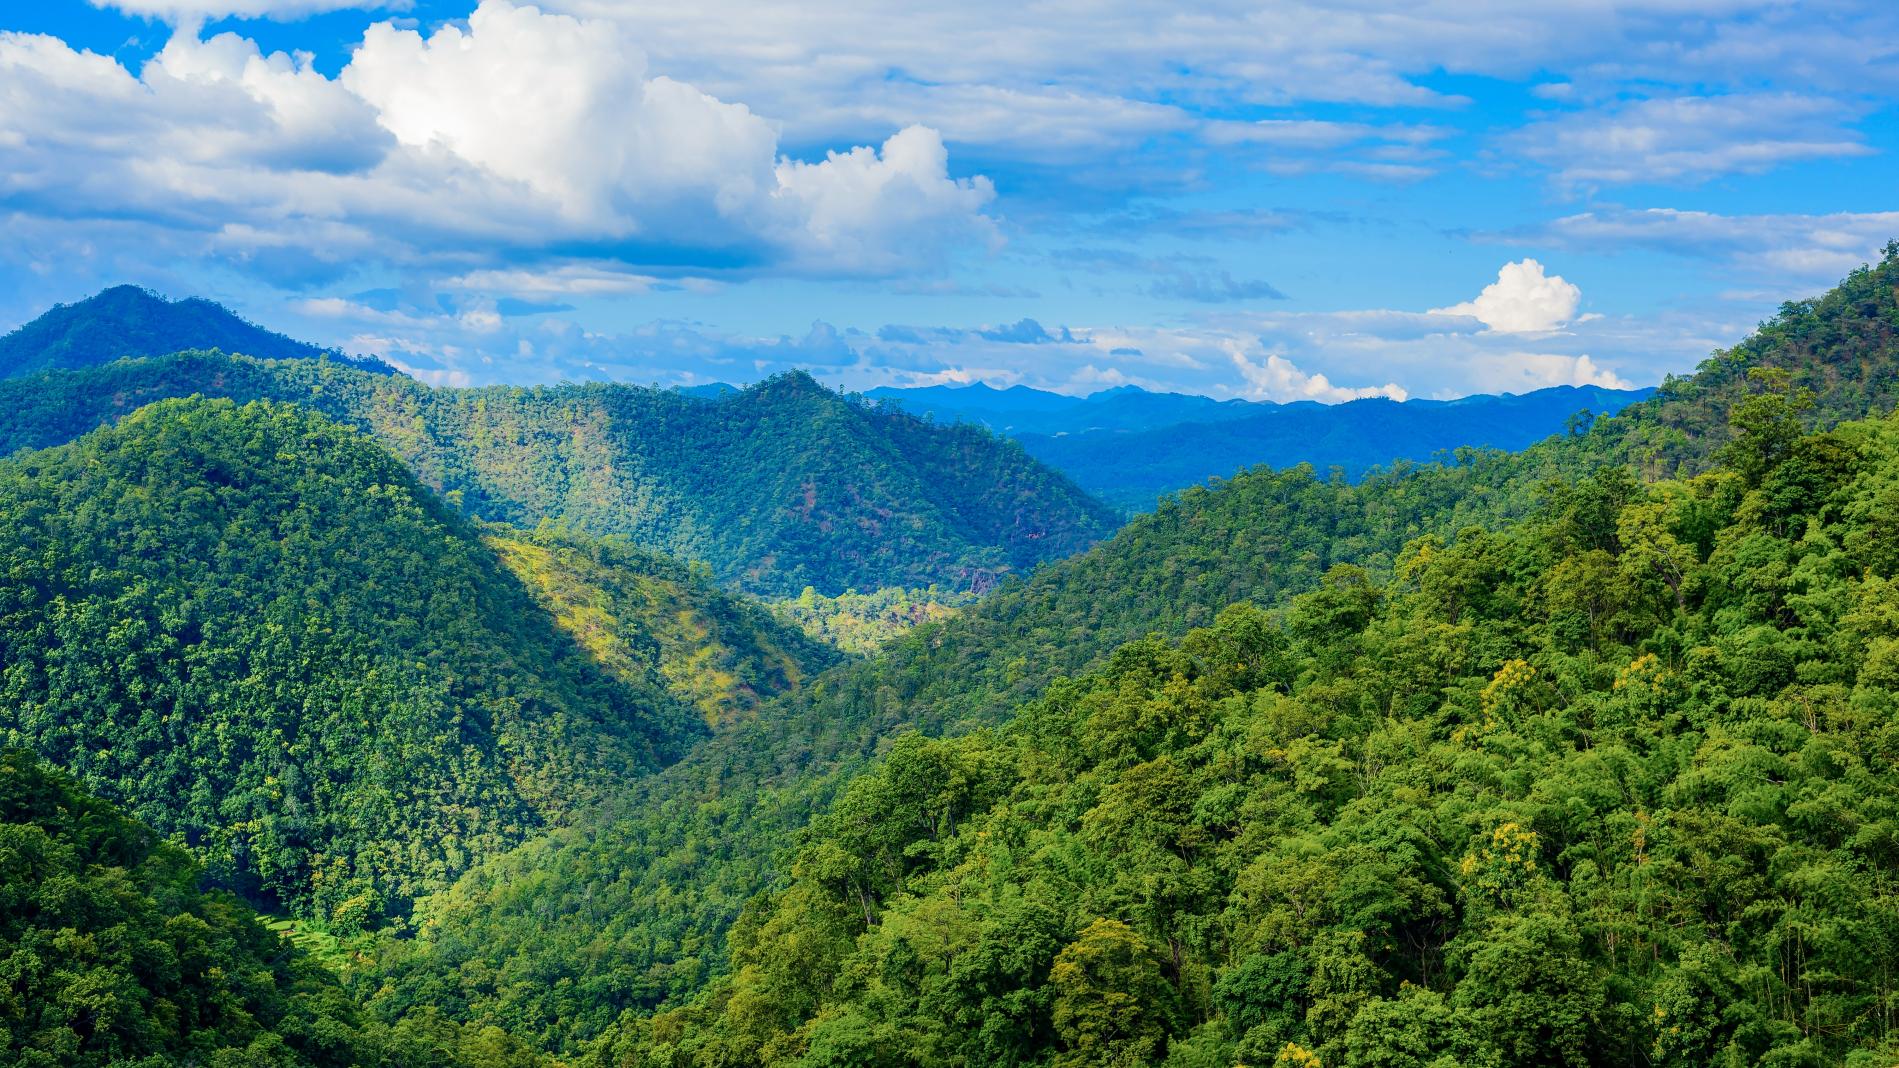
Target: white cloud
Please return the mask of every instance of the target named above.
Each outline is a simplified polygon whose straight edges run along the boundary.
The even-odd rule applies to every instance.
[[[570,263],[531,270],[513,269],[491,269],[472,271],[442,281],[444,288],[533,299],[635,295],[648,292],[659,286],[680,283],[666,281],[654,276],[618,270],[609,265]],[[702,280],[686,280],[695,286],[710,285]]]
[[[352,351],[375,352],[434,381],[485,383],[602,379],[685,384],[715,380],[745,382],[796,366],[850,388],[978,380],[1082,393],[1121,384],[1230,397],[1332,403],[1367,396],[1461,396],[1474,393],[1523,392],[1563,384],[1627,387],[1679,371],[1743,334],[1752,319],[1718,322],[1679,317],[1583,319],[1566,331],[1532,336],[1487,330],[1470,318],[1404,311],[1230,313],[1176,326],[1112,325],[949,327],[888,326],[872,331],[816,324],[800,336],[762,337],[661,320],[614,333],[589,330],[555,313],[516,318],[472,290],[383,310],[350,300],[316,299],[297,306],[306,334]]]
[[[954,180],[947,173],[947,152],[939,135],[926,127],[909,126],[893,134],[879,150],[861,147],[842,153],[831,152],[823,162],[781,161],[776,167],[774,198],[804,229],[803,262],[816,267],[868,273],[892,273],[902,262],[921,253],[932,259],[940,257],[948,246],[980,228],[992,243],[1000,238],[980,212],[995,195],[988,179]]]
[[[93,6],[116,9],[131,15],[160,18],[178,23],[186,23],[225,17],[292,19],[325,12],[358,8],[408,8],[407,0],[90,0]]]
[[[1802,290],[1829,285],[1862,264],[1877,262],[1886,243],[1899,238],[1899,211],[1857,213],[1724,215],[1710,212],[1669,209],[1626,210],[1610,209],[1565,216],[1535,230],[1535,239],[1571,248],[1613,252],[1640,249],[1721,261],[1745,275],[1771,280],[1783,288]]]
[[[1504,333],[1526,333],[1545,332],[1561,328],[1573,319],[1580,303],[1581,289],[1559,276],[1546,274],[1543,265],[1536,259],[1507,263],[1500,269],[1497,281],[1485,287],[1475,299],[1447,307],[1432,310],[1432,314],[1473,317],[1492,330]]]
[[[934,269],[960,248],[991,246],[997,233],[983,212],[994,192],[985,180],[952,178],[941,139],[925,128],[904,129],[877,148],[855,148],[810,165],[781,158],[774,127],[751,111],[664,76],[650,76],[638,46],[613,24],[593,24],[500,0],[484,0],[463,28],[449,25],[427,37],[383,22],[372,27],[339,78],[326,78],[304,57],[262,53],[253,42],[229,33],[205,40],[183,29],[136,75],[110,58],[73,50],[53,37],[8,33],[0,41],[0,206],[70,219],[129,218],[200,235],[200,252],[254,265],[266,258],[295,273],[285,248],[310,237],[304,268],[324,276],[358,265],[447,263],[475,269],[520,268],[578,246],[626,268],[649,262],[766,272],[881,275]]]
[[[1755,89],[1777,74],[1813,92],[1863,93],[1899,84],[1890,48],[1899,24],[1893,5],[1862,0],[1819,6],[1768,0],[1629,0],[1605,18],[1600,0],[1551,0],[1533,5],[1471,4],[1462,0],[1356,2],[1347,14],[1323,0],[1216,0],[1184,6],[1159,0],[1108,0],[1085,7],[979,0],[936,6],[874,0],[845,5],[760,5],[749,0],[705,0],[685,6],[614,0],[547,0],[559,9],[612,19],[631,27],[660,65],[711,91],[783,118],[792,143],[876,136],[908,121],[929,121],[952,142],[1035,156],[1039,141],[1019,135],[1023,126],[1042,129],[1044,116],[1061,114],[1064,138],[1109,149],[1132,149],[1200,106],[1217,115],[1314,103],[1350,103],[1377,107],[1456,106],[1460,101],[1430,83],[1439,72],[1507,79],[1553,76],[1588,97],[1607,85],[1691,85],[1708,94]],[[1209,123],[1205,134],[1226,137],[1235,124]],[[1335,152],[1324,145],[1300,144],[1285,151]],[[884,109],[887,100],[900,102],[901,116]]]
[[[1407,391],[1395,383],[1357,388],[1342,388],[1333,385],[1324,374],[1307,374],[1278,352],[1266,352],[1261,359],[1251,358],[1244,344],[1236,341],[1227,345],[1228,356],[1246,384],[1240,393],[1250,399],[1279,401],[1310,400],[1333,403],[1382,395],[1401,402],[1408,398]]]
[[[1567,186],[1653,182],[1697,182],[1731,173],[1758,173],[1792,161],[1865,155],[1873,151],[1842,124],[1852,116],[1848,107],[1828,98],[1788,93],[1748,93],[1713,97],[1693,96],[1645,99],[1607,109],[1567,113],[1532,124],[1505,140],[1511,148],[1550,168],[1557,183]]]

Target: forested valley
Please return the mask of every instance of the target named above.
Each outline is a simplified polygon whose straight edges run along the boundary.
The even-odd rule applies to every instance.
[[[332,359],[186,353],[51,369],[0,383],[0,686],[0,928],[6,929],[2,1056],[24,1064],[1115,1065],[1885,1065],[1898,1058],[1899,818],[1891,809],[1899,738],[1899,244],[1884,257],[1631,406],[1515,452],[1469,448],[1364,474],[1261,467],[1173,495],[1128,522],[994,434],[855,403],[796,375],[720,400],[607,386],[443,391]]]

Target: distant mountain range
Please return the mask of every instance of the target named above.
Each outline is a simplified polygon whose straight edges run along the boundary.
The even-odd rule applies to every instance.
[[[1480,395],[1451,400],[1373,398],[1332,405],[1308,401],[1285,404],[1152,392],[1126,385],[1079,398],[1018,385],[1000,389],[979,382],[968,386],[878,387],[864,396],[937,421],[974,423],[1018,439],[1031,455],[1070,476],[1084,489],[1125,512],[1147,511],[1161,495],[1261,464],[1282,468],[1308,462],[1323,472],[1336,467],[1353,479],[1373,468],[1405,460],[1420,461],[1459,447],[1521,448],[1564,428],[1580,413],[1607,416],[1654,393],[1653,389],[1618,390],[1594,386],[1557,386],[1520,395]],[[737,388],[717,383],[681,391],[700,398],[720,399]]]
[[[1016,435],[1027,451],[1114,506],[1133,511],[1146,511],[1163,494],[1262,464],[1278,468],[1310,463],[1322,473],[1337,467],[1350,479],[1397,461],[1420,461],[1467,446],[1517,450],[1568,427],[1585,428],[1590,417],[1610,415],[1653,394],[1653,389],[1617,390],[1591,386],[1557,386],[1521,395],[1479,395],[1452,401],[1365,399],[1334,405],[1303,402],[1285,405],[1248,404],[1243,411],[1221,404],[1209,410],[1219,421],[1190,420],[1168,425],[1094,429],[1068,433],[1028,433]],[[1106,405],[1138,415],[1142,408],[1138,397],[1120,393]]]

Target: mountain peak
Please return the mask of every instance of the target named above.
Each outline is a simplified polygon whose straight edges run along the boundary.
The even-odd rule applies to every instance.
[[[199,296],[174,301],[140,285],[115,285],[76,303],[60,304],[0,339],[0,377],[15,377],[47,370],[84,368],[128,357],[148,357],[195,349],[215,349],[267,359],[336,359],[377,373],[396,374],[394,367],[372,357],[348,357],[338,351],[298,341],[249,322],[219,303]]]

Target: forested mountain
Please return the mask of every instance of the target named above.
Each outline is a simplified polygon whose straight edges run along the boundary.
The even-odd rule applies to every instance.
[[[377,882],[313,909],[347,939],[366,1032],[461,1022],[593,1065],[936,1064],[1183,1065],[1882,1064],[1894,1057],[1890,982],[1899,955],[1889,722],[1899,705],[1891,588],[1899,573],[1889,518],[1899,506],[1899,421],[1836,424],[1893,406],[1899,247],[1823,299],[1790,305],[1753,338],[1630,409],[1514,454],[1465,448],[1449,463],[1395,466],[1355,481],[1264,468],[1171,498],[1096,549],[1012,583],[963,612],[761,703],[662,771],[569,791],[575,807],[510,851],[470,857],[467,874],[372,932]],[[323,539],[217,519],[222,502],[332,455],[375,472],[360,494],[302,476],[295,499],[410,501],[435,525],[379,540],[355,526],[334,541],[399,564],[299,605],[300,615],[392,658],[337,666],[359,680],[442,655],[309,606],[390,589],[394,603],[428,604],[413,585],[459,544],[545,652],[442,672],[445,686],[519,668],[508,693],[625,695],[640,645],[608,622],[642,601],[613,553],[557,530],[482,533],[427,497],[398,463],[339,428],[283,405],[162,404],[74,444],[0,467],[14,583],[0,633],[33,637],[3,650],[14,735],[58,725],[56,758],[112,796],[132,796],[113,747],[133,746],[174,690],[224,678],[217,660],[174,685],[143,667],[225,638],[173,608],[185,558],[222,589],[250,558],[299,588],[290,549]],[[255,708],[278,666],[212,707],[243,711],[221,731],[257,762],[222,825],[287,834],[311,811],[244,788],[283,789],[268,734],[296,717]],[[237,376],[305,369],[320,399],[361,380],[330,366],[193,357]],[[730,643],[733,679],[780,680],[793,651]],[[666,687],[664,644],[643,654],[683,731],[702,717]],[[218,652],[276,649],[268,610]],[[150,534],[114,516],[149,513],[155,529],[232,531],[233,543]],[[551,717],[562,730],[607,732],[584,699]],[[127,729],[85,735],[77,709],[97,707]],[[503,657],[478,631],[447,646]],[[155,812],[189,839],[191,808]],[[516,758],[509,775],[578,732]],[[492,619],[462,596],[454,618]],[[713,412],[747,401],[677,400]]]
[[[153,400],[199,393],[244,401],[263,398],[301,403],[368,433],[400,456],[424,482],[476,517],[528,527],[550,518],[592,535],[623,535],[645,548],[679,559],[705,562],[720,582],[754,592],[793,596],[809,585],[826,594],[895,586],[984,591],[1006,576],[1084,549],[1114,529],[1115,513],[1005,440],[977,427],[936,425],[904,413],[854,402],[797,373],[774,378],[719,402],[611,383],[534,388],[433,389],[405,377],[368,374],[330,361],[262,361],[213,353],[190,353],[0,383],[0,453],[63,442]]]
[[[1899,972],[1899,821],[1893,723],[1899,704],[1898,416],[1801,439],[1789,397],[1765,394],[1752,405],[1722,466],[1692,480],[1641,485],[1619,467],[1548,492],[1533,519],[1506,530],[1414,539],[1387,580],[1343,564],[1277,614],[1241,604],[1177,643],[1151,639],[1120,647],[1097,673],[1052,687],[1002,728],[944,741],[900,737],[874,771],[852,781],[799,850],[786,885],[754,902],[731,934],[731,975],[686,1008],[621,1024],[590,1060],[598,1064],[1525,1065],[1889,1064],[1899,1053],[1893,976]]]
[[[533,1068],[549,1062],[493,1028],[464,1028],[431,1013],[418,1013],[392,1028],[382,1027],[348,999],[336,977],[268,928],[242,902],[228,895],[201,893],[196,868],[188,855],[21,751],[0,752],[0,971],[7,979],[0,1001],[0,1059],[22,1068],[88,1068],[109,1065],[266,1065],[284,1068],[437,1068],[446,1063]]]
[[[1746,356],[1718,353],[1698,375],[1582,432],[1562,435],[1517,455],[1464,449],[1452,464],[1403,465],[1356,484],[1317,477],[1308,469],[1254,471],[1163,503],[1092,552],[1049,568],[944,623],[925,626],[869,663],[840,668],[774,705],[741,730],[715,738],[679,764],[637,785],[616,816],[590,829],[563,830],[474,870],[451,891],[423,904],[424,934],[391,950],[378,1008],[391,1014],[429,1004],[465,1018],[491,1021],[556,1048],[578,1049],[626,1010],[631,1021],[753,958],[725,958],[720,936],[750,897],[794,874],[785,845],[903,730],[953,736],[1009,720],[1013,710],[1042,699],[1058,676],[1103,668],[1112,649],[1152,633],[1172,635],[1213,624],[1224,607],[1247,599],[1269,608],[1317,587],[1338,563],[1359,565],[1365,594],[1380,602],[1432,534],[1448,543],[1468,526],[1498,531],[1567,500],[1613,527],[1624,506],[1648,491],[1593,474],[1650,456],[1654,428],[1719,423],[1724,429],[1684,443],[1675,463],[1698,470],[1721,450],[1728,420],[1752,429],[1784,403],[1811,427],[1890,407],[1895,399],[1891,339],[1899,277],[1899,248],[1822,299],[1792,306],[1741,347]],[[1811,398],[1770,375],[1731,383],[1739,359],[1826,387]],[[761,1005],[757,1034],[797,1027],[811,1001],[792,1013],[734,996],[733,1005]],[[1713,511],[1693,542],[1703,552],[1722,525],[1752,523],[1739,502],[1733,515]],[[1615,569],[1621,550],[1612,548],[1583,562]],[[1567,573],[1579,594],[1593,589],[1591,576]],[[1763,476],[1742,456],[1735,478]],[[1634,645],[1650,637],[1645,631],[1616,639]]]
[[[625,780],[676,758],[704,729],[701,714],[666,686],[662,671],[628,665],[609,674],[541,608],[464,519],[427,491],[391,454],[351,431],[296,406],[194,399],[156,403],[74,443],[0,462],[0,564],[9,578],[0,597],[0,744],[28,747],[200,853],[221,885],[345,928],[380,922],[381,914],[618,788]]]
[[[595,540],[548,523],[528,532],[495,525],[484,538],[562,628],[616,677],[637,686],[657,676],[674,695],[692,704],[711,727],[749,715],[767,698],[796,688],[802,680],[838,662],[843,643],[820,640],[754,601],[727,594],[712,584],[709,575],[634,547],[621,538]]]
[[[0,378],[22,376],[46,370],[92,367],[127,357],[151,356],[191,349],[216,349],[270,359],[335,359],[370,372],[394,375],[395,369],[371,357],[350,357],[278,334],[247,322],[219,304],[199,298],[171,301],[140,287],[122,284],[70,305],[59,305],[0,339]]]
[[[1133,512],[1151,509],[1161,495],[1261,464],[1278,468],[1310,463],[1322,472],[1338,466],[1349,479],[1399,460],[1421,461],[1461,447],[1520,449],[1565,428],[1572,420],[1611,415],[1654,391],[1559,386],[1520,395],[1466,397],[1455,401],[1365,399],[1334,405],[1312,403],[1254,406],[1256,411],[1214,422],[1190,421],[1138,430],[1106,428],[1055,435],[1040,433],[1016,435],[1030,454],[1070,476],[1085,489],[1113,505]]]

